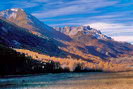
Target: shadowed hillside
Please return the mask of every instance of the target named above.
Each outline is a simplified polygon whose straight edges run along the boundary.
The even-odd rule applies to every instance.
[[[18,48],[23,48],[34,51],[40,52],[46,54],[57,56],[61,51],[57,46],[55,42],[54,41],[54,40],[46,38],[42,38],[30,33],[25,29],[18,26],[2,18],[0,18],[0,43],[9,47]]]
[[[0,45],[0,56],[1,60],[0,65],[0,77],[3,77],[7,75],[11,75],[28,74],[45,73],[53,73],[70,72],[74,72],[91,71],[101,71],[101,69],[97,69],[93,68],[93,64],[92,63],[88,63],[84,61],[75,59],[64,59],[60,58],[52,57],[46,55],[42,55],[31,51],[26,50],[16,49],[18,52],[8,47],[6,47],[2,45]],[[89,66],[91,67],[87,67],[87,65]],[[84,65],[85,63],[86,67]],[[19,53],[20,52],[22,53]]]
[[[111,61],[111,58],[110,60],[108,59],[107,61],[99,60],[99,58],[95,58],[93,59],[95,60],[91,61],[80,59],[70,58],[72,57],[68,58],[63,58],[55,57],[51,57],[47,55],[39,54],[41,53],[33,52],[28,50],[20,49],[14,49],[18,52],[26,54],[26,56],[29,56],[33,58],[34,59],[44,62],[52,61],[56,63],[59,63],[62,70],[61,72],[66,71],[75,72],[75,71],[77,72],[86,71],[90,72],[88,71],[101,71],[112,72],[127,71],[133,70],[133,68],[128,66],[132,65],[131,66],[133,65],[132,61],[131,63],[130,61],[124,64],[120,63],[116,63],[119,58],[113,59],[112,60],[114,61]],[[131,59],[133,59],[129,57],[127,60],[130,58]]]
[[[0,77],[4,76],[5,75],[13,75],[24,74],[43,73],[47,73],[51,72],[49,73],[61,72],[60,66],[59,63],[51,62],[53,61],[41,62],[42,61],[32,59],[31,57],[25,56],[25,54],[21,54],[10,48],[0,45]]]

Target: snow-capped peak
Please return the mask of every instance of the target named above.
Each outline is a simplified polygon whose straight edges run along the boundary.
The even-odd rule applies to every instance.
[[[0,17],[1,17],[10,21],[21,27],[28,29],[30,32],[35,32],[33,33],[38,34],[39,29],[41,33],[42,29],[46,30],[45,29],[52,31],[50,30],[53,30],[53,28],[46,25],[42,22],[40,21],[35,17],[28,13],[22,9],[18,8],[11,8],[13,9],[8,9],[0,12]]]
[[[16,12],[20,10],[23,11],[25,11],[23,9],[19,8],[13,8],[9,10],[14,11]]]
[[[63,28],[59,27],[55,28],[57,27],[53,28],[56,29],[58,31],[62,32],[67,35],[72,36],[76,35],[78,32],[83,32],[84,35],[91,35],[96,38],[99,39],[110,39],[112,38],[105,36],[107,35],[102,34],[101,31],[94,29],[89,26],[84,26],[72,27],[66,26]]]
[[[13,9],[8,9],[0,12],[0,16],[7,19],[14,18],[15,19],[17,15],[18,11],[25,11],[23,9],[17,8],[11,8]]]

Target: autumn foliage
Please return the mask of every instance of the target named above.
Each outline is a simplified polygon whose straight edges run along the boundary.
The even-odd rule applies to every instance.
[[[46,63],[50,61],[52,61],[56,63],[59,63],[59,67],[63,70],[67,70],[72,72],[73,71],[101,71],[114,72],[123,71],[130,70],[130,68],[126,68],[126,65],[114,63],[111,61],[105,61],[101,60],[97,61],[90,61],[79,59],[69,57],[65,58],[61,58],[52,56],[52,57],[47,55],[36,53],[38,52],[35,52],[23,49],[14,49],[18,52],[23,53],[28,56],[29,56],[35,60],[40,60],[38,61],[46,62]]]

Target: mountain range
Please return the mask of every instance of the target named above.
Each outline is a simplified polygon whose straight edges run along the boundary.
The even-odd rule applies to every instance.
[[[108,59],[114,57],[112,58],[116,58],[124,56],[128,56],[133,55],[133,46],[129,43],[123,42],[119,42],[112,39],[112,38],[105,35],[100,32],[100,31],[90,27],[91,26],[75,26],[55,27],[51,27],[38,20],[37,18],[28,13],[22,9],[18,8],[11,8],[13,9],[9,9],[0,12],[0,44],[1,44],[14,49],[21,49],[28,50],[53,57],[65,58],[76,59],[85,60],[83,61],[89,62],[94,64],[99,62],[100,61],[109,61]]]

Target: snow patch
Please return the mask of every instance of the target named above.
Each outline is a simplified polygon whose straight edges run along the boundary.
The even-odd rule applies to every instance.
[[[6,18],[6,19],[10,18],[14,18],[15,19],[19,10],[24,11],[23,9],[17,8],[11,8],[13,9],[8,9],[4,11],[2,11],[0,12],[0,16]]]
[[[17,12],[19,10],[17,8],[13,8],[10,10],[15,11]]]
[[[15,19],[17,15],[16,13],[12,13],[9,17],[9,18],[13,17]]]
[[[10,17],[16,18],[17,14],[16,12],[10,11],[2,11],[4,12],[0,12],[0,16],[1,16],[7,19],[8,18],[12,18]]]
[[[16,12],[20,10],[23,11],[25,10],[18,8],[17,8],[13,8],[9,10]]]

